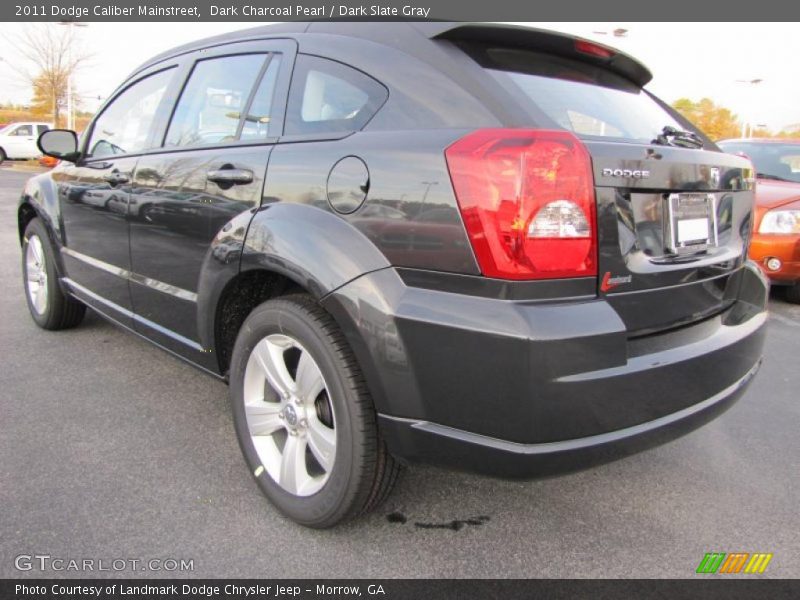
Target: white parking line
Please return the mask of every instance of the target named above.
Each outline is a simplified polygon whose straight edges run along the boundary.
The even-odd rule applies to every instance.
[[[795,327],[800,327],[800,322],[794,320],[790,318],[775,312],[771,310],[769,318],[779,321],[781,323]]]

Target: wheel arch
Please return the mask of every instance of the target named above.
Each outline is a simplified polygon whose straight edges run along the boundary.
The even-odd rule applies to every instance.
[[[65,272],[60,250],[63,244],[59,226],[60,222],[57,197],[52,184],[46,185],[45,174],[33,178],[27,182],[17,208],[17,220],[19,243],[23,244],[25,231],[32,220],[39,218],[42,222],[55,251],[55,267],[61,277]]]
[[[389,263],[383,254],[357,229],[331,212],[310,206],[290,203],[276,203],[236,217],[214,240],[203,265],[198,293],[198,330],[202,346],[215,350],[220,374],[228,371],[232,348],[241,325],[254,308],[268,299],[298,291],[307,293],[318,302],[340,287],[366,273],[388,267]],[[230,260],[231,248],[237,253],[238,260]]]
[[[21,243],[25,228],[32,218],[38,217],[42,219],[50,234],[60,245],[61,240],[60,229],[60,211],[57,188],[50,172],[33,177],[27,181],[18,203],[18,216],[19,238]]]
[[[205,334],[212,336],[214,352],[217,358],[219,371],[223,374],[228,372],[234,345],[239,332],[246,318],[257,306],[270,299],[294,292],[308,292],[291,280],[277,273],[259,269],[255,269],[239,273],[228,282],[221,292],[214,309],[212,330]]]
[[[17,216],[18,226],[18,233],[20,244],[22,244],[25,231],[31,221],[39,216],[37,211],[28,199],[24,199],[19,204]]]

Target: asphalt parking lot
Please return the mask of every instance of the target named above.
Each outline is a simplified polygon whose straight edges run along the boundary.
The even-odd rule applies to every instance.
[[[0,168],[0,349],[4,364],[0,373],[0,577],[81,576],[74,572],[17,571],[14,558],[22,554],[43,554],[68,559],[193,559],[192,573],[120,572],[122,576],[273,577],[692,577],[705,552],[773,552],[765,577],[800,577],[800,393],[800,308],[774,295],[764,367],[744,398],[724,416],[690,435],[668,445],[582,473],[534,482],[507,482],[417,465],[408,470],[393,496],[377,513],[330,531],[308,531],[280,516],[261,495],[241,458],[234,434],[225,386],[90,313],[81,328],[56,334],[39,330],[28,316],[21,283],[15,205],[27,173]]]

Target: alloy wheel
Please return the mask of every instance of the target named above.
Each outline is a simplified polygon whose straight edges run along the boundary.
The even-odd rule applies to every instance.
[[[46,312],[47,308],[48,294],[47,283],[47,274],[44,250],[40,238],[36,235],[32,235],[28,241],[26,252],[26,265],[27,287],[30,302],[37,314],[42,315]]]
[[[296,496],[310,496],[322,489],[330,476],[336,456],[335,417],[327,386],[321,371],[313,357],[297,340],[282,334],[273,334],[265,337],[253,348],[246,366],[243,385],[245,417],[251,439],[264,469],[272,479],[286,491]]]

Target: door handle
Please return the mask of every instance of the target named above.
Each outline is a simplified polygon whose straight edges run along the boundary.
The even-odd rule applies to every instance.
[[[244,184],[251,183],[253,180],[253,172],[245,169],[226,168],[219,169],[208,171],[207,176],[208,180],[216,183],[225,185]]]
[[[103,175],[103,180],[113,185],[123,184],[129,182],[129,177],[125,174],[121,173],[118,171],[111,171],[113,172]]]

